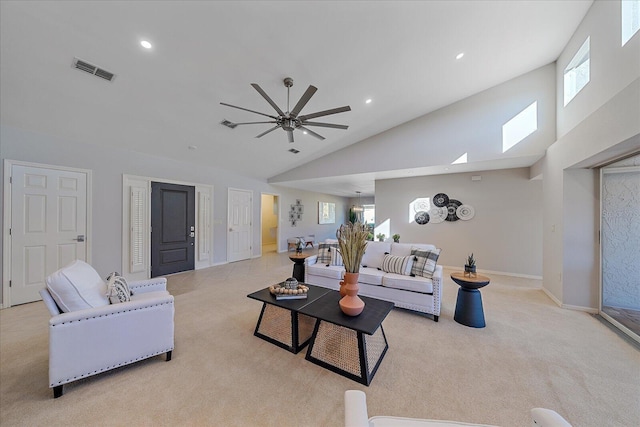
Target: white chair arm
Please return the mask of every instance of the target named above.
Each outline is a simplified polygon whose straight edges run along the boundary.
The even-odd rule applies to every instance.
[[[305,262],[305,265],[311,265],[316,264],[317,260],[317,255],[313,255],[308,257],[307,257],[304,262]]]
[[[142,296],[132,301],[60,314],[49,319],[49,373],[50,387],[56,387],[89,376],[156,355],[172,351],[174,347],[174,297],[167,292],[159,292],[146,298]]]
[[[129,287],[131,291],[134,295],[139,293],[143,293],[161,291],[166,291],[166,283],[167,281],[165,277],[158,277],[154,278],[128,282]]]
[[[531,408],[532,426],[535,427],[571,427],[571,424],[566,421],[563,417],[556,412],[552,410],[544,408]]]
[[[365,393],[359,390],[347,390],[344,395],[345,409],[345,427],[369,427],[366,399]]]

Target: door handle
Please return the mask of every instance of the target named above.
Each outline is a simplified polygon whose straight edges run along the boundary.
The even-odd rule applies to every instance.
[[[85,236],[83,235],[79,235],[76,237],[78,238],[72,239],[77,241],[80,242],[84,242],[85,240]]]

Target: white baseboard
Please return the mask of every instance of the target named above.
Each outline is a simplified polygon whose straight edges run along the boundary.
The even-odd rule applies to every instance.
[[[599,310],[595,308],[565,304],[564,304],[548,290],[546,288],[542,287],[543,292],[559,307],[565,309],[584,312],[592,314],[598,314]]]
[[[562,307],[562,302],[557,298],[548,290],[546,288],[542,287],[543,292],[554,302],[557,306]]]
[[[210,266],[218,266],[228,264],[228,262],[226,261],[221,262],[214,263]]]

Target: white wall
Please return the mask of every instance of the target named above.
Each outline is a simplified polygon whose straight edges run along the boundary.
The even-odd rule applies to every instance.
[[[579,307],[592,311],[597,309],[598,277],[598,261],[584,252],[597,245],[598,213],[593,208],[598,202],[598,192],[593,183],[591,171],[565,173],[565,170],[576,166],[588,167],[609,156],[640,148],[640,46],[640,34],[636,34],[624,47],[620,47],[620,2],[596,0],[557,61],[558,140],[548,149],[545,156],[534,169],[543,169],[544,185],[543,244],[544,288],[559,303],[566,306]],[[567,106],[563,108],[563,70],[587,36],[591,34],[591,80]],[[580,185],[594,189],[590,194],[586,191],[575,194]],[[575,222],[574,215],[579,215],[579,224]]]
[[[439,264],[462,268],[468,254],[474,252],[480,270],[509,273],[516,275],[542,277],[542,181],[530,180],[528,168],[489,171],[383,180],[376,181],[376,226],[388,220],[390,227],[387,238],[396,233],[401,234],[401,243],[430,243],[442,248]],[[475,210],[475,216],[470,220],[420,225],[411,220],[413,216],[409,204],[417,198],[431,198],[438,193],[445,193],[451,198],[472,206]],[[480,181],[471,181],[473,175],[482,177]]]
[[[317,223],[317,204],[319,200],[336,202],[337,226],[345,219],[338,213],[346,210],[347,198],[293,190],[289,188],[270,185],[264,182],[238,175],[230,171],[214,168],[198,167],[164,158],[152,156],[126,150],[111,150],[98,146],[57,139],[42,134],[5,126],[0,128],[0,160],[8,159],[29,162],[89,169],[93,171],[93,227],[91,239],[92,245],[92,262],[100,274],[106,274],[111,271],[122,271],[122,174],[128,174],[184,182],[214,185],[213,212],[213,263],[226,263],[227,231],[227,188],[232,187],[254,191],[254,224],[260,224],[260,192],[279,194],[283,207],[295,203],[295,199],[302,199],[308,206],[304,219],[295,229],[293,235],[300,233],[327,236],[334,234],[336,229]],[[258,256],[261,250],[259,226],[255,226],[253,238],[253,255]],[[281,226],[281,250],[286,249],[286,239],[292,232],[286,220]]]
[[[352,145],[270,179],[271,184],[295,179],[307,179],[400,169],[438,167],[433,173],[445,173],[441,165],[449,165],[463,154],[468,152],[468,162],[482,164],[488,162],[494,163],[511,156],[531,156],[529,165],[542,156],[544,150],[556,140],[555,107],[555,64],[549,64],[499,85]],[[537,102],[538,118],[538,130],[506,152],[502,153],[502,126],[535,101]]]

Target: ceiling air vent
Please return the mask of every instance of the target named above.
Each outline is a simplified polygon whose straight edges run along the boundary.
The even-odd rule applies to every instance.
[[[288,151],[294,154],[298,154],[300,151],[296,149],[292,149],[294,148],[288,150]]]
[[[237,124],[225,119],[221,122],[220,122],[221,124],[232,129],[234,129],[237,125]]]
[[[111,82],[115,78],[115,74],[100,68],[87,62],[77,58],[74,58],[73,67],[77,69],[91,74]]]

